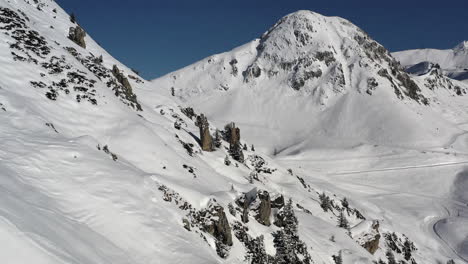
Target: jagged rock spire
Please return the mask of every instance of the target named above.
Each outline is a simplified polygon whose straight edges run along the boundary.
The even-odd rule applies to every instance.
[[[209,124],[206,117],[202,114],[197,117],[196,125],[199,127],[200,135],[200,144],[202,148],[202,150],[207,151],[214,151],[213,140],[209,130]]]

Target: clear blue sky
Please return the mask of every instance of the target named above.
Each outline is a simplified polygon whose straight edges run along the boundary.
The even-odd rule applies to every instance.
[[[75,13],[79,22],[93,38],[121,62],[140,71],[145,78],[152,79],[183,67],[213,54],[224,52],[258,37],[284,15],[302,9],[311,10],[329,16],[337,16],[344,17],[360,27],[391,51],[396,51],[415,48],[451,48],[463,40],[468,40],[468,0],[423,1],[419,0],[393,0],[389,1],[373,0],[354,1],[324,0],[319,1],[309,0],[249,0],[174,0],[170,1],[146,0],[56,0],[66,11]]]

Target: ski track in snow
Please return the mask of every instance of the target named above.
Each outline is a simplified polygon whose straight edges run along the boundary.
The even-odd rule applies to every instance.
[[[372,173],[376,172],[393,171],[417,169],[436,167],[453,166],[455,165],[468,164],[468,161],[463,161],[459,162],[452,162],[433,164],[421,165],[398,167],[385,168],[372,170],[351,171],[331,172],[326,174],[331,176],[335,175],[346,175],[355,174]]]

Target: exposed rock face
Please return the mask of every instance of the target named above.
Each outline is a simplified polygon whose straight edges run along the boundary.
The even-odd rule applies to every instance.
[[[70,27],[69,31],[69,35],[68,38],[83,48],[87,48],[86,47],[85,39],[86,33],[80,26],[75,26],[77,27]]]
[[[271,204],[271,208],[281,209],[285,204],[284,197],[283,195],[278,195],[272,199]]]
[[[253,199],[249,197],[248,193],[236,200],[236,204],[243,209],[241,219],[243,223],[248,223],[249,219],[248,217],[249,215],[249,206],[252,201],[250,200]]]
[[[256,218],[259,223],[266,226],[270,226],[271,202],[269,193],[266,191],[259,191],[258,193],[258,197],[260,201],[259,205],[256,209],[257,214],[255,218]]]
[[[235,126],[235,123],[231,123],[225,126],[225,132],[226,140],[230,143],[230,147],[229,151],[232,157],[236,160],[242,163],[244,162],[244,156],[242,151],[242,147],[240,141],[240,129]]]
[[[133,102],[136,107],[137,110],[142,111],[141,105],[138,103],[136,95],[133,92],[133,90],[128,79],[120,70],[117,66],[118,65],[114,65],[112,69],[112,73],[115,78],[117,79],[117,82],[122,86],[117,88],[113,89],[116,95],[117,96],[121,96],[119,95],[123,93],[127,101]],[[115,81],[111,81],[107,83],[109,85],[116,82]]]
[[[249,212],[252,211],[256,220],[261,224],[267,226],[271,225],[270,217],[271,213],[271,207],[272,209],[270,195],[267,191],[261,190],[257,191],[254,189],[236,200],[236,204],[243,209],[241,218],[242,222],[246,223],[248,222]]]
[[[232,239],[231,227],[230,226],[225,213],[223,207],[219,205],[212,205],[208,210],[201,212],[203,217],[208,217],[210,221],[203,221],[203,227],[204,231],[214,236],[217,240],[221,242],[225,245],[230,246],[233,244]]]
[[[235,126],[235,123],[231,123],[227,125],[226,126],[225,128],[226,132],[227,140],[230,144],[230,146],[236,145],[236,144],[240,143],[240,129]]]
[[[355,237],[357,242],[370,253],[373,254],[379,249],[379,244],[381,236],[379,229],[379,221],[364,221],[359,225],[352,230],[353,234],[353,237]]]
[[[112,71],[112,73],[118,81],[118,82],[124,86],[125,90],[130,91],[128,92],[133,93],[132,90],[132,88],[129,81],[125,76],[120,70],[117,66],[118,65],[114,65]]]
[[[200,135],[200,144],[202,148],[203,151],[213,151],[214,149],[213,143],[213,139],[210,133],[209,126],[209,124],[206,117],[202,114],[201,115],[197,117],[196,125],[199,127]]]

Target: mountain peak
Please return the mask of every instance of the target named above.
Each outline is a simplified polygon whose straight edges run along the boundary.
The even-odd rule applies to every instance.
[[[459,52],[468,52],[468,41],[464,40],[466,41],[463,41],[453,48],[454,52],[458,53]]]

